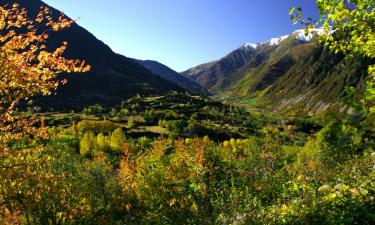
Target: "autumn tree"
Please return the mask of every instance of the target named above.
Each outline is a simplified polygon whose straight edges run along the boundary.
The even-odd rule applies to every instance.
[[[86,156],[93,156],[94,152],[95,153],[97,146],[97,139],[95,135],[92,131],[88,131],[87,133],[86,131],[80,142],[80,151],[81,155]]]
[[[98,149],[102,150],[100,151],[105,151],[109,149],[108,139],[103,133],[99,133],[97,137],[97,145]]]
[[[37,138],[48,138],[46,128],[40,128],[36,126],[38,119],[36,115],[24,115],[16,112],[16,107],[23,101],[30,103],[32,97],[40,95],[49,95],[65,82],[57,79],[58,75],[62,73],[81,72],[89,71],[89,67],[82,60],[72,60],[65,58],[63,54],[69,43],[62,43],[60,47],[53,49],[47,48],[49,34],[67,28],[74,22],[63,15],[54,18],[49,8],[42,7],[37,15],[33,18],[27,18],[27,10],[20,8],[19,4],[7,5],[1,4],[0,9],[0,178],[0,224],[17,223],[17,219],[24,218],[21,222],[30,223],[33,211],[36,205],[47,204],[44,200],[48,192],[63,190],[67,188],[60,182],[63,178],[63,174],[57,175],[51,169],[51,162],[53,158],[47,153],[47,149],[36,142]],[[38,211],[46,216],[45,221],[52,221],[58,223],[69,217],[65,215],[57,216],[58,211],[54,205],[49,205]],[[17,144],[21,139],[25,144],[21,146]],[[64,196],[62,192],[56,195]],[[34,222],[38,221],[36,217]]]
[[[121,128],[117,128],[111,135],[110,140],[110,147],[115,151],[119,151],[121,152],[126,140],[125,139],[125,135]]]

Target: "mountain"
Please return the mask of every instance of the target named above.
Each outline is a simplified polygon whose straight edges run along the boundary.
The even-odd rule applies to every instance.
[[[277,79],[283,75],[297,62],[310,54],[316,46],[308,37],[300,36],[302,31],[297,31],[288,36],[283,36],[279,38],[273,38],[267,42],[258,44],[255,50],[263,52],[263,48],[268,46],[269,50],[259,65],[255,67],[251,67],[247,65],[241,70],[243,71],[241,79],[233,85],[225,90],[226,93],[232,95],[254,95],[258,91],[263,90],[271,84],[273,84]]]
[[[282,42],[294,35],[293,43],[287,43],[295,45],[311,41],[312,35],[305,37],[302,30],[299,30],[290,35],[274,38],[262,43],[247,43],[218,60],[197,66],[181,73],[181,74],[198,83],[209,90],[215,93],[221,93],[234,84],[243,77],[245,73],[252,69],[259,67],[266,60],[270,57],[271,53],[275,51]]]
[[[267,55],[267,50],[269,49],[264,49],[264,51],[258,51],[250,45],[244,45],[230,53],[226,56],[219,60],[200,65],[183,72],[181,74],[198,83],[207,89],[214,93],[218,93],[224,90],[233,84],[237,81],[242,77],[241,68],[248,64],[248,63],[255,67],[259,65]]]
[[[174,83],[183,88],[186,89],[195,94],[203,95],[207,95],[211,94],[207,90],[197,83],[192,81],[184,76],[168,67],[167,66],[156,61],[150,60],[137,60],[137,62],[154,73],[155,74],[163,78]]]
[[[366,60],[355,60],[332,54],[329,50],[312,41],[316,34],[322,32],[319,28],[306,35],[304,30],[298,30],[289,35],[271,39],[265,42],[255,44],[247,43],[221,59],[213,62],[195,67],[184,72],[182,74],[199,83],[217,94],[216,98],[222,100],[230,102],[236,101],[256,103],[260,106],[276,111],[291,110],[301,110],[309,112],[321,112],[333,107],[338,107],[343,110],[343,101],[346,95],[345,88],[350,85],[360,89],[366,74]],[[245,56],[238,59],[238,55]]]
[[[97,103],[102,105],[111,106],[120,102],[124,99],[138,94],[143,95],[161,94],[174,90],[182,91],[182,88],[154,74],[134,60],[114,52],[105,44],[89,32],[77,24],[73,24],[70,28],[63,30],[59,32],[50,34],[50,40],[47,46],[52,48],[58,46],[64,41],[68,42],[68,48],[64,56],[71,59],[83,59],[93,68],[90,72],[83,74],[62,75],[63,78],[67,78],[68,82],[66,85],[59,87],[56,96],[38,98],[35,103],[50,108],[68,109],[75,108],[80,108]],[[41,6],[47,6],[46,4],[39,0],[6,0],[1,2],[4,4],[17,2],[21,7],[26,9],[30,18],[35,17]],[[48,6],[52,10],[53,16],[56,17],[62,13]]]
[[[334,54],[326,48],[320,46],[313,49],[311,53],[297,62],[279,78],[267,87],[263,95],[259,100],[264,105],[273,110],[286,112],[291,111],[318,112],[322,112],[328,109],[333,108],[341,111],[348,110],[348,107],[343,104],[347,96],[346,87],[353,87],[358,91],[364,89],[364,80],[367,75],[367,67],[372,63],[367,59],[357,59]]]

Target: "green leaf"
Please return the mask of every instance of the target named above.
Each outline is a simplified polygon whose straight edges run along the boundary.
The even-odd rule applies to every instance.
[[[292,7],[289,12],[289,15],[291,15],[295,12],[296,8],[294,7]]]

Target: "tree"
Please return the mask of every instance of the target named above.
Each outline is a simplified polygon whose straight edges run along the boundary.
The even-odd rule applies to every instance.
[[[108,142],[107,137],[102,134],[104,133],[100,133],[99,135],[98,133],[97,140],[97,146],[99,150],[104,151],[108,150],[109,149],[109,145]]]
[[[62,15],[56,19],[52,18],[50,9],[43,7],[33,20],[28,18],[26,10],[20,8],[18,4],[8,5],[1,4],[0,9],[0,178],[0,222],[6,224],[12,224],[22,215],[27,223],[30,223],[29,218],[34,206],[46,204],[43,200],[54,187],[63,186],[60,182],[62,177],[53,173],[51,163],[53,159],[44,146],[32,144],[32,141],[39,137],[47,138],[47,127],[38,128],[34,125],[39,121],[35,115],[22,116],[14,110],[23,101],[30,103],[30,98],[37,95],[50,95],[59,85],[67,81],[58,81],[57,76],[62,73],[79,72],[89,71],[89,67],[82,60],[72,60],[64,58],[63,54],[69,44],[64,42],[56,49],[47,48],[47,43],[50,33],[69,27],[74,22]],[[18,147],[13,144],[22,139],[26,146]],[[56,219],[56,214],[48,214]],[[61,218],[67,218],[65,213]],[[60,195],[64,196],[62,189]]]
[[[373,61],[375,58],[375,1],[371,0],[316,0],[317,5],[320,13],[320,18],[315,21],[311,18],[305,19],[301,8],[292,8],[290,12],[292,19],[297,23],[299,22],[307,26],[306,33],[317,27],[322,27],[320,34],[318,37],[319,42],[330,48],[333,52],[337,53],[341,52],[349,56],[366,57]],[[375,112],[375,64],[371,64],[368,69],[369,75],[367,81],[366,91],[362,102],[364,110],[373,115]]]
[[[125,140],[125,135],[121,128],[117,128],[111,135],[110,140],[110,146],[112,149],[113,150],[118,151],[122,151],[122,149],[125,143],[126,139]]]
[[[30,100],[31,97],[38,95],[49,95],[57,89],[58,85],[66,82],[66,80],[60,81],[57,79],[57,75],[64,72],[83,72],[89,70],[89,67],[85,65],[84,61],[67,59],[62,56],[67,47],[68,43],[64,42],[61,46],[51,51],[47,50],[47,42],[50,32],[58,31],[68,27],[74,22],[61,15],[57,21],[53,20],[49,8],[42,8],[35,19],[29,19],[25,9],[20,9],[17,3],[12,6],[6,6],[0,7],[0,70],[1,74],[0,81],[0,131],[5,133],[12,132],[12,137],[15,138],[15,133],[36,132],[32,125],[36,121],[31,119],[24,120],[14,113],[15,107],[23,100]]]
[[[97,145],[97,140],[95,135],[92,131],[88,131],[87,133],[86,131],[80,142],[80,151],[81,155],[86,156],[93,156],[94,152],[95,153]]]

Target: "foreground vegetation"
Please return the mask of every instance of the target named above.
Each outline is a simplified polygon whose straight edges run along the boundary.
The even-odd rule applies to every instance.
[[[7,196],[3,201],[2,219],[6,218],[28,224],[218,224],[373,224],[375,205],[375,158],[373,138],[364,130],[335,121],[318,131],[310,130],[307,134],[298,123],[311,126],[313,117],[288,123],[285,128],[276,122],[259,129],[249,126],[255,133],[244,138],[230,138],[216,141],[207,136],[186,137],[184,129],[177,131],[172,128],[172,135],[134,137],[131,126],[104,120],[83,120],[74,122],[69,126],[52,127],[47,130],[51,137],[48,141],[28,139],[15,143],[13,147],[24,151],[33,145],[44,146],[43,151],[30,153],[24,160],[35,162],[36,171],[31,167],[19,167],[15,169],[19,175],[17,183],[12,172],[3,178],[3,192]],[[18,163],[16,158],[7,158],[2,169]],[[173,94],[162,98],[171,98],[178,94]],[[176,106],[176,102],[170,101],[171,106]],[[224,108],[236,108],[218,104]],[[168,107],[162,110],[168,115]],[[102,117],[108,116],[102,111]]]
[[[88,107],[81,112],[35,112],[35,107],[26,112],[17,108],[22,101],[39,94],[47,95],[58,87],[57,75],[64,72],[86,72],[89,68],[83,61],[67,60],[62,56],[67,44],[49,53],[43,44],[49,38],[38,30],[39,24],[57,31],[73,24],[62,16],[54,22],[48,9],[42,9],[34,21],[27,19],[25,10],[20,10],[16,4],[7,8],[0,7],[1,48],[0,61],[1,74],[0,83],[0,224],[375,224],[375,188],[374,117],[373,66],[369,68],[368,86],[363,94],[349,99],[348,104],[353,110],[352,115],[336,112],[310,117],[299,115],[283,116],[262,113],[219,103],[185,93],[172,93],[168,95],[144,98],[139,96],[125,101],[110,110],[97,105]],[[327,19],[337,24],[357,21],[361,27],[352,35],[359,38],[338,44],[331,35],[327,43],[334,51],[338,48],[374,59],[373,24],[356,20],[357,16],[373,22],[375,10],[373,1],[354,1],[355,11],[345,7],[345,1],[318,0],[322,15],[332,15]],[[345,26],[338,34],[345,33],[348,27],[356,30],[356,26]],[[27,30],[26,34],[14,32],[21,27]],[[303,16],[297,12],[298,19]]]
[[[373,213],[375,209],[375,156],[373,150],[374,142],[370,130],[343,123],[330,117],[280,118],[253,112],[184,93],[172,93],[166,96],[147,98],[135,97],[112,109],[104,109],[98,105],[86,108],[80,113],[43,113],[44,123],[49,124],[49,140],[26,138],[11,145],[19,151],[26,151],[34,146],[43,146],[41,151],[31,152],[24,158],[8,158],[1,169],[6,170],[24,160],[33,162],[30,167],[13,168],[19,180],[15,181],[14,173],[8,173],[4,179],[3,191],[4,195],[2,217],[28,224],[233,224],[347,224],[351,223],[372,224],[375,220]],[[320,124],[330,121],[323,129]]]

